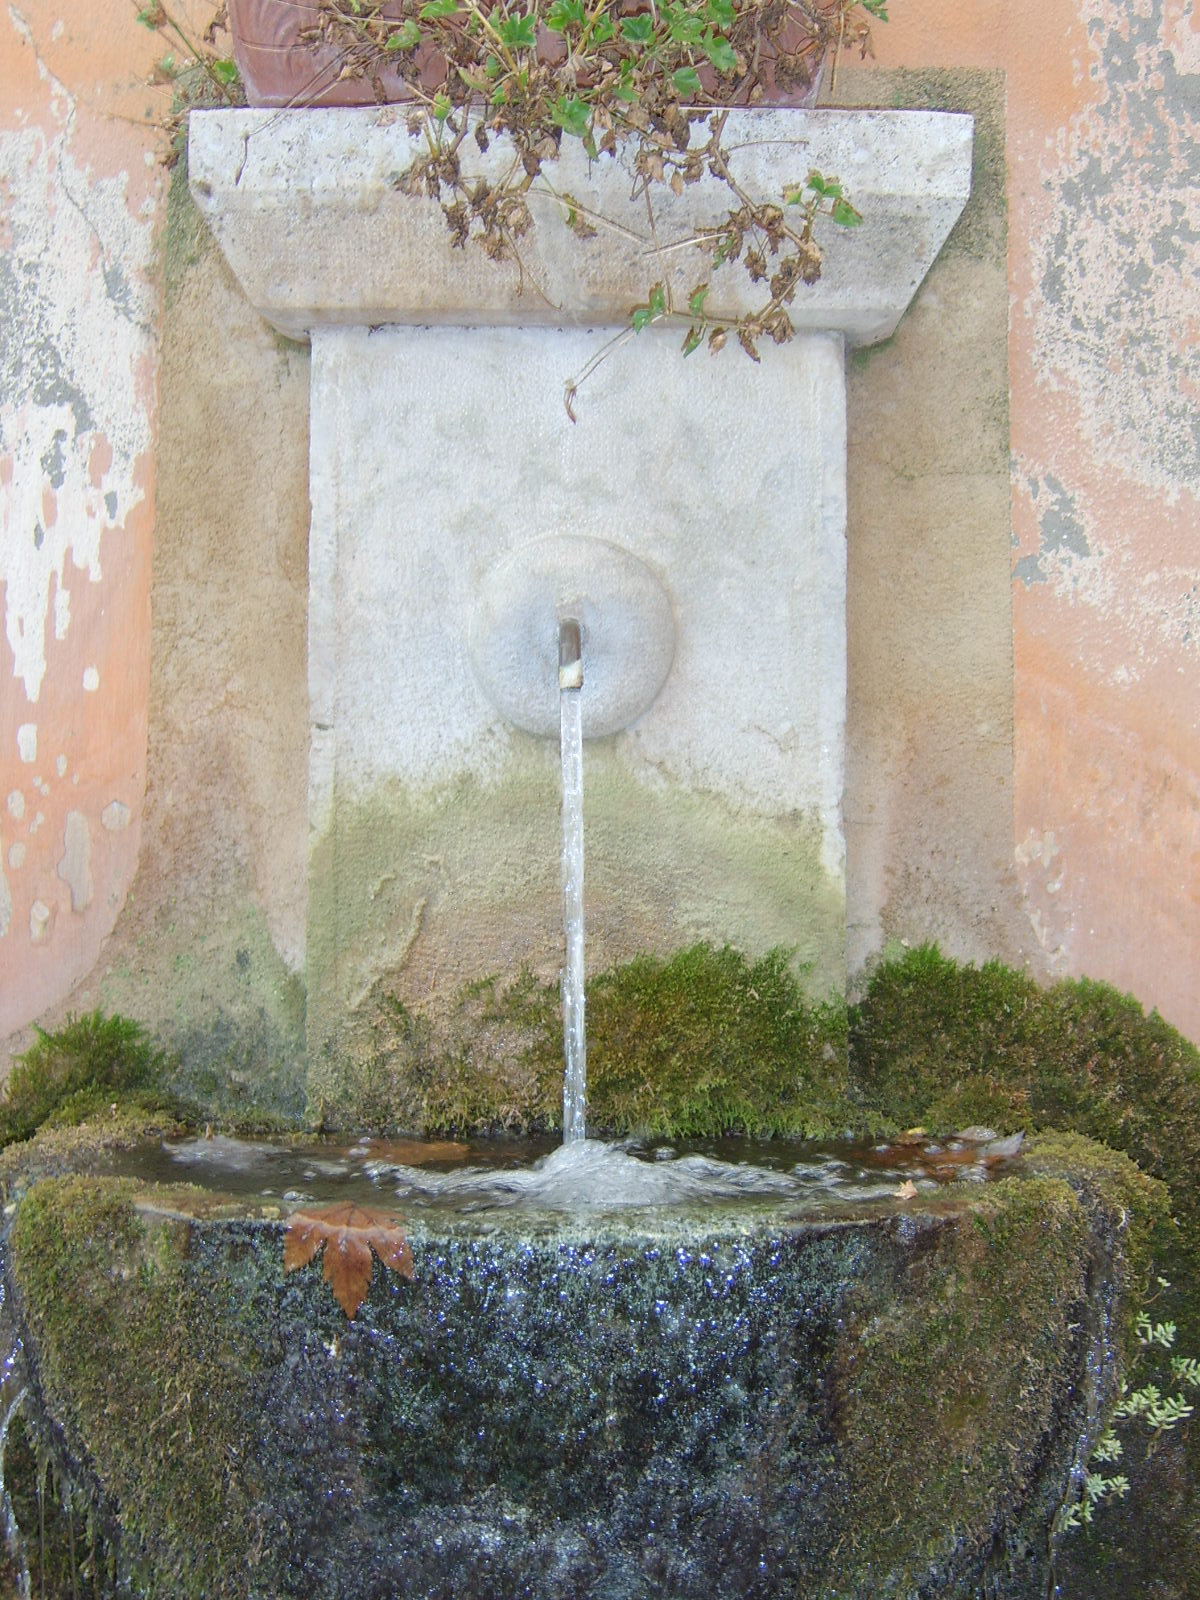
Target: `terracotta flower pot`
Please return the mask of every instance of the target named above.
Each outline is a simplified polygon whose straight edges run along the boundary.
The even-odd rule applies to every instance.
[[[233,53],[251,106],[348,106],[410,100],[411,95],[398,70],[374,61],[369,72],[362,70],[363,63],[334,46],[301,38],[320,24],[319,0],[228,0],[228,18],[233,37]],[[769,103],[806,107],[816,103],[823,74],[819,65],[809,85],[778,91],[769,54],[761,65],[766,99]],[[445,61],[434,49],[429,51],[422,76],[430,91],[444,81]],[[538,36],[544,59],[553,59],[560,45],[553,35]],[[398,0],[385,0],[380,15],[397,19],[401,13]],[[641,10],[640,0],[628,0],[626,10]],[[712,75],[701,67],[702,83]]]
[[[233,37],[233,53],[251,106],[293,106],[374,104],[379,97],[373,77],[356,75],[343,53],[333,46],[305,41],[300,37],[320,23],[318,0],[228,0],[229,23]],[[385,67],[378,75],[384,97],[393,101],[409,97],[397,71]],[[399,15],[398,5],[384,4],[383,15]]]

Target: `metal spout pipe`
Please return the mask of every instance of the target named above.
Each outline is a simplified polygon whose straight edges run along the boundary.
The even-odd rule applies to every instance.
[[[580,623],[573,618],[561,621],[559,628],[559,665],[558,680],[560,690],[577,689],[582,688],[583,676]]]

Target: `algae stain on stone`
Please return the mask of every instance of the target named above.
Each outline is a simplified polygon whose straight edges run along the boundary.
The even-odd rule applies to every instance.
[[[548,742],[522,741],[501,785],[487,785],[469,777],[438,792],[417,794],[398,783],[377,786],[366,798],[335,797],[332,825],[310,854],[307,951],[309,1100],[318,1104],[337,1089],[345,1063],[368,1056],[389,994],[445,1032],[464,986],[494,974],[509,983],[526,969],[544,984],[557,982],[562,944],[556,753]],[[585,793],[586,850],[585,889],[589,968],[594,973],[644,952],[660,954],[699,942],[733,946],[753,957],[783,946],[810,999],[827,1000],[844,982],[844,885],[822,866],[820,824],[799,814],[776,819],[738,811],[717,796],[648,785],[629,773],[610,741],[590,748]]]
[[[170,1051],[175,1064],[168,1089],[211,1113],[254,1122],[298,1122],[304,1110],[304,985],[301,977],[289,971],[275,947],[260,908],[246,901],[223,907],[221,916],[164,918],[130,953],[130,959],[109,968],[99,983],[99,998],[106,1009],[138,1017]]]

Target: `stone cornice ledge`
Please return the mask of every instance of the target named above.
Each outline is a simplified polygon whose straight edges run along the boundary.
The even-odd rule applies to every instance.
[[[643,198],[621,157],[589,162],[579,141],[571,139],[527,195],[535,224],[520,241],[521,262],[493,263],[475,245],[454,249],[438,202],[401,193],[395,181],[424,149],[423,137],[409,132],[405,107],[287,110],[246,109],[194,112],[189,122],[190,189],[252,304],[281,332],[298,338],[323,325],[622,325],[655,281],[666,280],[681,307],[696,284],[710,279],[709,312],[737,316],[766,298],[738,264],[712,269],[710,253],[697,247],[670,248],[721,221],[734,203],[727,186],[708,176],[676,196],[663,185],[654,192],[656,251]],[[838,177],[865,220],[850,230],[824,219],[818,224],[825,262],[819,283],[799,289],[790,311],[797,329],[842,331],[851,344],[868,344],[890,336],[953,226],[969,194],[973,122],[968,115],[913,111],[811,111],[773,108],[730,111],[722,140],[734,176],[749,194],[775,200],[815,169]],[[470,138],[459,149],[466,174],[496,181],[512,170],[512,144],[496,136],[484,155]],[[605,220],[592,240],[580,241],[566,225],[562,195]]]

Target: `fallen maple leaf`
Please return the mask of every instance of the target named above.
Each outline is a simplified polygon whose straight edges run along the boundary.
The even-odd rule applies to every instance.
[[[911,1180],[906,1180],[897,1188],[895,1197],[899,1200],[905,1200],[915,1198],[918,1193],[916,1184]]]
[[[412,1251],[396,1217],[346,1201],[317,1209],[296,1211],[289,1220],[284,1243],[284,1270],[289,1272],[310,1263],[324,1246],[324,1277],[350,1320],[366,1298],[372,1274],[372,1249],[384,1266],[411,1280],[414,1268]]]

